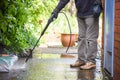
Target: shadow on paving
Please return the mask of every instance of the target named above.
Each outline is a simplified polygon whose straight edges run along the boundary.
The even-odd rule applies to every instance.
[[[0,73],[0,80],[103,80],[103,78],[100,62],[100,61],[102,61],[97,59],[97,65],[96,69],[88,70],[81,70],[78,68],[70,68],[69,64],[73,63],[75,62],[77,58],[77,54],[70,54],[74,56],[75,57],[61,57],[61,54],[52,54],[45,52],[48,54],[41,54],[40,55],[39,50],[38,48],[37,53],[34,54],[34,58],[30,59],[27,63],[24,63],[24,59],[22,59],[18,60],[16,64],[13,66],[13,70],[12,68],[9,73]],[[41,53],[44,53],[44,50],[42,50],[43,52]],[[61,52],[58,49],[59,53]]]

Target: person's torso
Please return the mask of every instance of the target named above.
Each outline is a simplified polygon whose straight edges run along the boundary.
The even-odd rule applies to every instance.
[[[93,5],[95,1],[96,0],[75,0],[75,4],[77,9],[77,15],[80,16],[88,16],[93,14]]]

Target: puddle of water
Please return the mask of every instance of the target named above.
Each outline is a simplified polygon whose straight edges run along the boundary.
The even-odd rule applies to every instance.
[[[44,54],[46,53],[42,54],[44,53],[41,54],[38,53],[34,54],[35,59],[36,58],[40,58],[40,59],[44,58],[42,59],[49,58],[77,58],[77,55],[75,54],[66,54],[68,53],[60,54],[51,54],[53,53],[49,54]]]
[[[43,53],[39,54],[40,53],[35,53],[34,56],[36,58],[41,58],[39,59],[44,58],[44,59],[47,58],[60,58],[60,54],[47,54]]]
[[[23,64],[23,62],[19,62],[18,65],[14,66],[14,71],[10,72],[12,73],[7,73],[7,76],[11,76],[11,75],[13,76],[6,79],[1,79],[4,80],[103,80],[103,76],[101,66],[101,60],[96,59],[97,63],[97,66],[95,70],[81,70],[78,68],[70,68],[69,64],[74,63],[75,60],[76,62],[76,58],[74,57],[72,57],[68,55],[67,56],[66,58],[66,53],[64,56],[60,54],[36,54],[38,53],[34,54],[34,58],[29,60],[27,64]],[[25,70],[22,70],[23,69]],[[15,71],[17,72],[14,72]]]
[[[39,79],[46,80],[77,80],[77,74],[76,76],[77,72],[76,69],[72,69],[70,68],[68,63],[69,59],[61,59],[63,60],[59,59],[44,59],[40,60],[39,58],[39,60],[37,59],[35,60],[34,58],[33,63],[31,60],[30,65],[30,67],[29,65],[28,72],[29,70],[27,80],[41,80]]]

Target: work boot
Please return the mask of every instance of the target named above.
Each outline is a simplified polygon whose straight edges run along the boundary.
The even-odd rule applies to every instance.
[[[79,61],[77,60],[74,64],[70,64],[71,69],[72,68],[75,67],[79,67],[85,64],[83,61]]]
[[[96,68],[96,64],[92,62],[87,62],[85,65],[81,66],[80,65],[80,69],[88,70],[91,69]]]

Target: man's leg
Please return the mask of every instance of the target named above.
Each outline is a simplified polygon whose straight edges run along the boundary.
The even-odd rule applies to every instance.
[[[85,24],[85,19],[83,18],[78,18],[78,27],[79,31],[78,40],[78,60],[86,62],[87,57],[86,54],[86,40],[85,42],[86,38],[86,30],[87,28]]]
[[[86,51],[87,49],[86,53],[87,57],[86,56],[87,60],[87,61],[85,65],[80,67],[82,69],[90,69],[95,67],[96,65],[95,64],[95,60],[97,52],[97,41],[99,30],[99,23],[98,25],[99,21],[99,18],[94,18],[90,17],[85,19],[87,29],[86,32]]]
[[[87,40],[86,41],[87,47],[86,45],[87,49],[87,60],[91,62],[95,63],[95,60],[97,52],[97,42],[99,31],[99,18],[94,18],[90,17],[92,18],[88,18],[84,21],[86,21],[87,28],[86,35]]]

